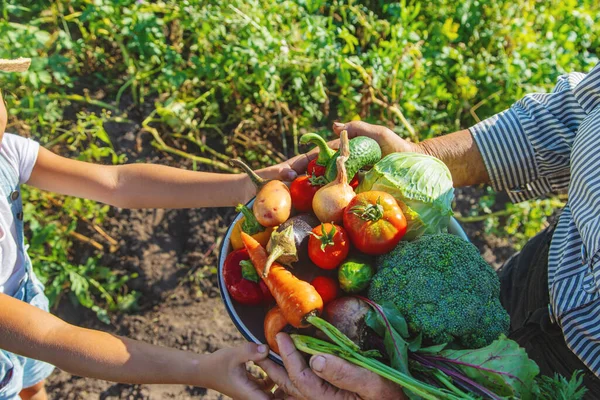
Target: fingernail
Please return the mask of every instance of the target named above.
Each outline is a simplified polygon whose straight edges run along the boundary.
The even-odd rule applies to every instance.
[[[257,347],[257,351],[262,354],[263,353],[267,352],[267,346],[261,344]]]
[[[325,367],[326,361],[325,357],[321,356],[316,356],[312,358],[311,357],[310,364],[312,369],[317,372],[322,372]]]
[[[335,128],[344,128],[345,126],[345,124],[338,122],[334,122],[334,124],[333,124]]]
[[[293,181],[297,177],[297,173],[293,170],[291,170],[286,173],[288,182],[289,181]]]

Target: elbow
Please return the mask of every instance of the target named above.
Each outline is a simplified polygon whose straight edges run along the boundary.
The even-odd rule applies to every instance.
[[[110,166],[111,172],[105,182],[103,192],[101,198],[103,198],[102,202],[116,208],[135,208],[132,200],[128,194],[127,187],[127,180],[125,174],[123,174],[123,166]]]

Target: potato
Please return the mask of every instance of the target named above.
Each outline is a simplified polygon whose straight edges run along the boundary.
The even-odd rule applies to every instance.
[[[253,207],[254,214],[257,220],[262,226],[269,227],[279,226],[290,218],[292,200],[288,187],[283,182],[276,180],[272,180],[267,182],[262,186],[257,194]]]

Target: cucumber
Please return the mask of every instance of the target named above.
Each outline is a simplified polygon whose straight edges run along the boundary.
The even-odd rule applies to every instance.
[[[376,141],[370,138],[362,136],[353,138],[349,142],[349,146],[350,154],[348,159],[345,164],[346,165],[348,180],[350,181],[361,168],[373,165],[379,161],[382,157],[382,155],[380,147]],[[330,159],[328,162],[325,173],[325,178],[330,182],[336,178],[337,174],[337,170],[336,161],[339,156],[339,149]]]

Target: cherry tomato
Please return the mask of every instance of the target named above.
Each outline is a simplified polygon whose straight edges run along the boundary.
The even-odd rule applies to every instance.
[[[359,251],[372,255],[384,254],[392,250],[406,233],[407,225],[406,219],[394,197],[383,191],[368,191],[358,194],[353,198],[346,208],[343,215],[343,222],[352,243]]]
[[[258,305],[272,302],[273,298],[268,288],[258,275],[251,264],[244,263],[245,261],[250,262],[250,258],[246,249],[240,249],[230,253],[225,260],[223,271],[223,276],[226,287],[231,297],[236,301],[245,305]]]
[[[330,277],[318,276],[312,280],[311,284],[316,290],[322,298],[324,305],[328,304],[330,302],[338,297],[339,293],[339,286],[336,280]]]
[[[317,158],[315,158],[308,163],[307,171],[307,175],[317,176],[322,176],[324,175],[326,170],[326,166],[323,166],[319,164],[317,164]]]
[[[343,227],[329,223],[322,223],[321,225],[314,228],[309,238],[308,247],[308,255],[314,264],[323,269],[334,269],[345,260],[349,252],[350,244],[347,238],[347,234]]]
[[[292,200],[292,204],[295,209],[300,212],[312,212],[312,203],[315,193],[323,186],[327,183],[324,177],[317,177],[310,175],[305,175],[297,178],[293,181],[290,187],[290,192]]]

